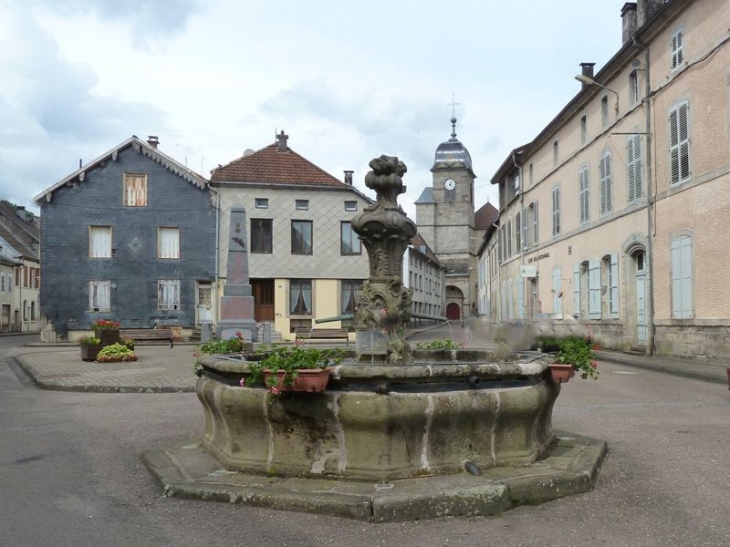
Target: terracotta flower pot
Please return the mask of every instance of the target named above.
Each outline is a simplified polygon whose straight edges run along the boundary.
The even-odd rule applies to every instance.
[[[557,383],[564,383],[569,381],[575,374],[575,370],[572,364],[561,364],[555,363],[550,365],[549,365],[553,381]]]
[[[263,376],[266,386],[271,387],[273,392],[305,392],[316,393],[323,392],[327,385],[330,375],[330,371],[326,369],[299,369],[296,376],[292,380],[290,375],[283,371],[275,373],[264,371]]]

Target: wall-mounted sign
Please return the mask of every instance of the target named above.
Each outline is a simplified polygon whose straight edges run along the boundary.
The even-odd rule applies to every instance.
[[[537,276],[536,266],[532,265],[533,266],[522,265],[520,268],[520,276],[523,278],[533,278]]]
[[[532,263],[550,257],[550,253],[548,252],[549,253],[544,253],[530,258],[528,259],[528,263]]]

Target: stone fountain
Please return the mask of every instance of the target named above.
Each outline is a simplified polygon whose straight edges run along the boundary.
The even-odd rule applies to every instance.
[[[553,405],[561,389],[549,376],[550,355],[517,351],[502,359],[489,350],[411,350],[401,331],[410,314],[410,291],[403,287],[401,275],[402,254],[417,229],[397,204],[397,196],[405,191],[402,180],[407,167],[395,157],[382,156],[373,160],[365,183],[378,194],[376,202],[351,221],[369,254],[370,278],[365,282],[354,318],[358,336],[368,343],[358,343],[358,351],[333,369],[327,391],[319,394],[287,394],[274,397],[263,387],[240,387],[240,380],[247,378],[250,363],[239,357],[212,356],[202,359],[197,391],[206,416],[203,440],[172,451],[148,451],[146,461],[170,495],[181,495],[331,514],[378,522],[445,516],[494,514],[519,504],[536,503],[591,489],[606,451],[605,442],[576,435],[555,434],[551,422]]]

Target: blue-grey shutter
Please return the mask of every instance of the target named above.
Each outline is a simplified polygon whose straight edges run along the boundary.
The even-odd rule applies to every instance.
[[[555,268],[553,271],[553,312],[556,318],[562,318],[562,287],[561,272],[560,268]]]
[[[693,301],[692,276],[692,239],[687,236],[682,236],[672,240],[671,248],[672,292],[672,318],[694,318]]]
[[[539,224],[538,219],[539,219],[538,214],[538,203],[536,200],[533,204],[533,245],[537,247],[539,240],[539,235],[538,228]]]
[[[581,316],[580,291],[580,264],[576,263],[575,262],[573,270],[573,282],[574,304],[574,314],[577,318]]]
[[[518,280],[517,308],[517,317],[521,320],[524,316],[524,278],[520,277]]]
[[[614,253],[610,255],[610,268],[609,272],[610,290],[610,312],[613,318],[618,318],[619,314],[619,296],[618,255]]]
[[[601,304],[600,261],[597,259],[590,259],[589,264],[588,278],[589,292],[589,317],[593,319],[601,319]]]

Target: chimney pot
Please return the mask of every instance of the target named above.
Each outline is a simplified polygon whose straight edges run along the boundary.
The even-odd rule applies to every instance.
[[[158,136],[154,135],[149,135],[148,138],[147,142],[152,148],[157,149],[159,142]]]
[[[354,171],[350,170],[344,170],[344,180],[345,184],[352,185],[353,183],[353,175]]]
[[[595,63],[587,62],[580,63],[581,69],[581,74],[589,78],[593,79],[594,73],[594,67]],[[582,82],[582,88],[585,88],[588,84]]]
[[[289,137],[285,134],[283,130],[277,136],[277,150],[280,152],[287,152],[288,150],[287,141]]]
[[[664,6],[664,0],[638,0],[637,5],[637,29],[642,27],[646,22],[652,18],[656,12]]]

